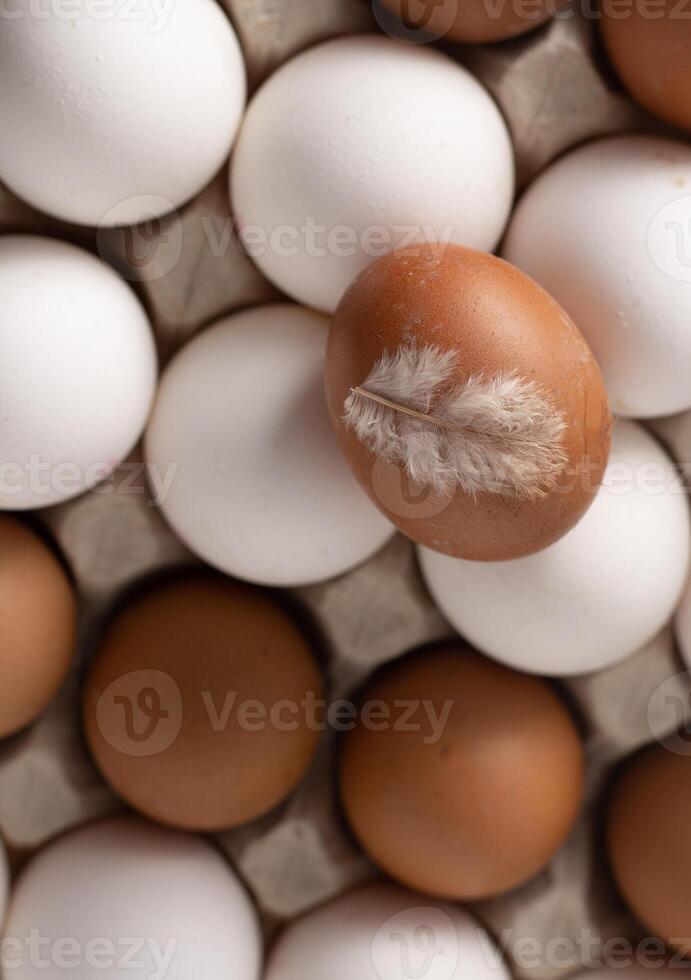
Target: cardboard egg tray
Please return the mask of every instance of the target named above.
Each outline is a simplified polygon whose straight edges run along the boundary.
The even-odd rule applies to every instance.
[[[81,734],[79,696],[84,660],[104,618],[121,595],[151,574],[195,561],[164,523],[147,487],[141,456],[135,453],[105,486],[74,501],[35,515],[55,538],[76,580],[81,602],[81,651],[73,674],[48,712],[29,731],[0,744],[0,828],[16,863],[61,831],[120,808],[88,757]],[[680,718],[675,705],[691,716],[689,686],[669,628],[644,649],[613,669],[560,683],[582,726],[588,759],[587,806],[568,843],[539,877],[511,894],[475,905],[476,913],[507,949],[513,975],[547,980],[577,970],[583,961],[582,937],[639,939],[609,879],[600,841],[602,801],[613,767],[639,746],[675,730]],[[225,173],[178,214],[136,229],[95,232],[56,223],[15,200],[0,185],[0,232],[30,232],[61,236],[94,249],[123,273],[144,300],[154,323],[162,364],[199,329],[235,310],[275,300],[279,295],[243,254],[236,240]],[[574,11],[524,39],[497,46],[447,49],[483,81],[503,109],[514,139],[521,187],[560,153],[589,138],[619,132],[661,129],[620,94],[598,55],[592,21]],[[344,826],[335,793],[334,736],[327,736],[303,784],[287,803],[267,818],[217,838],[256,897],[269,936],[278,925],[374,874]],[[369,562],[337,580],[292,592],[315,622],[327,653],[329,693],[338,698],[355,689],[374,668],[416,646],[454,634],[425,592],[411,543],[399,536]],[[245,49],[252,88],[291,55],[328,36],[377,29],[367,0],[225,0]],[[691,449],[691,413],[654,426],[681,461]],[[544,953],[517,963],[514,953],[524,939],[535,941]],[[555,964],[555,939],[567,964],[562,971]]]

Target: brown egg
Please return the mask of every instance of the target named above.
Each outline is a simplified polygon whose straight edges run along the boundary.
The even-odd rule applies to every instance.
[[[205,572],[157,584],[130,603],[106,629],[87,679],[84,704],[85,731],[95,759],[106,780],[128,803],[152,819],[181,829],[212,830],[234,827],[266,813],[286,798],[302,778],[316,750],[318,733],[304,700],[321,698],[321,676],[305,636],[282,606],[259,590]]]
[[[386,872],[409,887],[434,896],[455,899],[474,899],[500,894],[528,880],[544,866],[566,838],[578,814],[583,788],[582,744],[571,717],[545,681],[504,668],[458,642],[414,654],[385,669],[364,694],[359,726],[344,742],[340,774],[341,793],[348,820],[367,853]]]
[[[686,944],[687,952],[691,925],[691,834],[689,830],[689,815],[691,811],[691,756],[676,754],[660,745],[648,748],[628,762],[615,783],[609,805],[607,837],[611,866],[621,892],[632,911],[651,933],[672,947]]]
[[[678,0],[661,0],[655,3],[652,13],[644,4],[632,3],[623,10],[614,0],[605,0],[602,7],[602,34],[607,51],[614,67],[631,96],[645,108],[658,117],[678,127],[691,130],[691,18],[683,12]]]
[[[383,0],[384,5],[400,18],[409,30],[423,32],[432,38],[469,43],[487,43],[507,40],[533,30],[549,19],[556,7],[550,0],[509,0],[505,3],[492,4],[485,0]]]
[[[404,534],[427,547],[451,556],[481,560],[509,560],[541,550],[567,533],[587,510],[601,481],[608,457],[611,420],[601,373],[583,337],[557,303],[531,279],[497,257],[458,246],[422,245],[391,253],[366,269],[347,290],[334,317],[327,350],[326,389],[331,419],[351,468],[372,500]],[[425,422],[407,412],[418,409],[444,424]],[[383,393],[400,408],[395,410],[370,398]]]
[[[14,733],[36,719],[46,708],[65,679],[75,649],[76,635],[76,601],[72,587],[62,567],[51,551],[37,535],[18,520],[0,514],[0,738]]]

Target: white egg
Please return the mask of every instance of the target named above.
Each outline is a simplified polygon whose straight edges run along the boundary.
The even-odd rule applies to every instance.
[[[146,314],[131,288],[105,264],[85,251],[58,241],[36,237],[10,236],[0,238],[0,509],[19,510],[50,506],[96,485],[129,453],[144,429],[155,392],[157,364],[153,335]]]
[[[21,980],[51,980],[68,975],[75,980],[115,980],[127,976],[135,980],[258,980],[262,955],[258,918],[242,885],[220,853],[203,839],[163,829],[131,817],[119,817],[75,830],[38,853],[24,870],[13,893],[3,940],[4,975]]]
[[[64,3],[60,0],[17,0],[3,19],[0,34],[0,132],[7,134],[0,142],[0,180],[36,208],[63,219],[85,224],[109,226],[134,223],[172,210],[194,196],[222,166],[229,153],[241,117],[246,95],[245,71],[239,44],[230,22],[216,0],[95,0]]]
[[[587,338],[603,370],[614,414],[642,418],[675,413],[691,406],[691,320],[689,316],[689,291],[691,287],[691,147],[681,142],[636,136],[611,138],[586,145],[558,161],[536,180],[515,210],[504,245],[503,256],[535,279],[561,303]]]
[[[147,462],[160,474],[171,473],[170,487],[162,500],[163,512],[181,539],[205,561],[236,577],[265,585],[286,586],[316,582],[336,576],[367,559],[393,535],[393,528],[368,499],[344,461],[328,419],[323,388],[323,366],[329,321],[312,311],[286,304],[262,307],[231,316],[203,332],[180,352],[164,374],[146,439]]]
[[[270,957],[265,980],[366,980],[467,980],[509,980],[509,974],[493,941],[476,920],[460,906],[437,902],[389,884],[376,882],[350,893],[292,923],[279,939]]]
[[[490,95],[465,69],[438,51],[377,36],[355,36],[328,42],[301,54],[273,75],[251,102],[238,139],[231,170],[231,194],[246,248],[264,273],[287,294],[316,309],[332,312],[348,284],[370,261],[413,239],[451,241],[490,251],[496,246],[509,215],[514,189],[513,152],[506,125]]]
[[[560,676],[581,674],[605,668],[644,646],[671,618],[682,591],[688,573],[691,530],[688,503],[674,465],[660,445],[641,425],[622,420],[615,425],[611,455],[603,483],[590,509],[571,533],[540,553],[513,561],[481,563],[453,559],[422,548],[419,553],[424,576],[437,605],[459,632],[478,648],[503,663],[523,671]]]

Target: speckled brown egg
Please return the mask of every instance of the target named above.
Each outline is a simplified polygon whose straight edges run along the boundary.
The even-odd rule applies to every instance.
[[[535,29],[549,19],[557,8],[550,0],[509,0],[505,3],[493,5],[484,0],[404,0],[383,0],[385,6],[402,20],[407,29],[426,34],[431,38],[468,43],[486,43],[504,41],[524,34]]]
[[[539,551],[559,539],[575,525],[591,503],[603,475],[609,453],[611,418],[602,376],[584,337],[559,305],[534,281],[499,258],[459,246],[421,245],[391,253],[370,266],[350,286],[337,309],[330,332],[326,366],[326,390],[331,419],[348,462],[371,499],[402,532],[415,541],[450,556],[481,560],[507,560]]]
[[[691,912],[691,835],[689,831],[689,814],[691,810],[691,756],[674,753],[659,744],[644,750],[627,763],[615,781],[609,803],[607,838],[611,866],[623,898],[646,929],[672,947],[685,945],[687,954]]]
[[[75,650],[77,622],[76,601],[73,589],[64,570],[50,549],[39,536],[18,520],[0,514],[0,738],[12,734],[36,719],[56,694],[66,675]]]
[[[281,604],[260,590],[204,572],[156,584],[134,599],[114,618],[103,635],[87,679],[84,701],[85,728],[91,751],[105,779],[128,803],[151,819],[185,830],[218,830],[237,826],[268,812],[287,797],[302,778],[316,750],[319,730],[307,705],[322,698],[321,675],[305,634]]]
[[[504,668],[458,642],[418,652],[386,668],[363,695],[358,728],[345,737],[340,770],[341,794],[349,823],[368,854],[388,874],[418,892],[456,900],[477,899],[502,893],[530,879],[545,865],[567,837],[580,808],[583,783],[583,747],[573,720],[553,690],[541,679]]]
[[[664,121],[691,131],[691,20],[677,0],[659,0],[651,10],[644,4],[633,3],[624,8],[614,0],[605,0],[602,7],[601,29],[606,49],[617,74],[633,98],[649,111]]]

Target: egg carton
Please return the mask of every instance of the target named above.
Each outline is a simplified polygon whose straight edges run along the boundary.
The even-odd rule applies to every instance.
[[[0,744],[0,828],[17,868],[32,851],[62,831],[121,808],[88,757],[81,731],[79,697],[85,659],[109,610],[123,593],[157,572],[196,561],[166,526],[147,489],[142,458],[136,451],[106,484],[88,495],[36,515],[58,544],[73,573],[81,600],[80,652],[73,673],[46,714],[27,731]],[[580,721],[588,754],[586,807],[568,842],[539,877],[510,894],[474,905],[475,912],[505,947],[515,977],[549,980],[580,968],[585,937],[638,939],[638,928],[619,901],[608,874],[600,839],[602,798],[614,767],[637,747],[676,729],[675,703],[691,716],[687,678],[668,627],[652,643],[624,662],[600,673],[570,679],[560,685]],[[233,311],[275,300],[279,295],[241,251],[232,217],[225,174],[221,174],[193,202],[176,214],[134,229],[95,232],[57,223],[23,205],[0,186],[0,230],[57,235],[89,247],[117,267],[140,294],[152,318],[162,364],[199,329]],[[515,143],[519,184],[524,185],[560,153],[591,137],[635,130],[660,131],[660,126],[625,99],[599,61],[592,22],[574,11],[525,38],[496,46],[448,48],[486,84],[503,110]],[[376,873],[349,834],[339,809],[334,778],[335,738],[324,737],[315,761],[298,790],[282,807],[260,821],[216,837],[255,896],[269,938],[278,926]],[[372,560],[332,582],[290,591],[314,619],[328,651],[328,690],[336,698],[351,692],[378,666],[417,646],[454,635],[425,590],[410,542],[398,535]],[[253,88],[289,56],[326,37],[375,29],[372,11],[366,0],[224,0],[243,43]],[[680,461],[691,451],[691,415],[656,422],[655,428]],[[543,951],[529,966],[515,957],[524,938]],[[570,954],[562,971],[545,952],[556,938]]]

